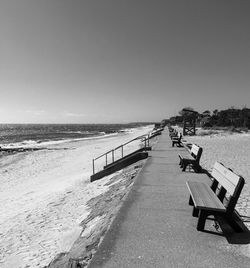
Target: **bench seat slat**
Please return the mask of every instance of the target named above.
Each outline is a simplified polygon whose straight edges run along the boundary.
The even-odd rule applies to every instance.
[[[226,212],[226,208],[225,207],[218,198],[208,185],[204,183],[191,181],[187,181],[187,186],[191,195],[196,208],[199,209],[205,210],[209,210],[221,212]]]
[[[195,161],[195,159],[191,156],[189,155],[185,155],[183,158],[183,156],[179,154],[179,158],[184,159],[190,161]]]
[[[199,146],[198,146],[194,144],[193,144],[191,149],[191,153],[194,153],[192,154],[197,155],[199,150]]]

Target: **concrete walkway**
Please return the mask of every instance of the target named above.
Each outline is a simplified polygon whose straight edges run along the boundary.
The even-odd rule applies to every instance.
[[[182,172],[178,164],[178,153],[186,150],[183,148],[172,148],[167,129],[160,136],[159,141],[150,154],[149,159],[137,178],[133,187],[112,225],[101,244],[89,267],[107,267],[111,268],[142,267],[211,267],[250,267],[250,259],[242,254],[239,245],[233,245],[229,243],[225,236],[219,234],[208,232],[199,232],[196,230],[197,218],[192,218],[192,209],[188,204],[189,195],[185,182],[188,180],[205,180],[209,181],[207,176],[203,174],[196,174],[190,171]],[[212,221],[207,221],[206,230],[216,232]]]

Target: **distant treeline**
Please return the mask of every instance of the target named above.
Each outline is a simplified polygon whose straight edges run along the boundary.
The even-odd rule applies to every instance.
[[[212,127],[216,126],[221,127],[230,127],[228,126],[237,127],[250,128],[250,109],[248,108],[239,109],[232,107],[228,109],[224,110],[216,110],[212,111],[207,110],[201,113],[197,112],[191,107],[187,107],[182,109],[179,113],[179,115],[169,118],[171,119],[163,120],[171,124],[182,124],[184,121],[184,119],[191,120],[195,117],[197,125],[204,127]]]

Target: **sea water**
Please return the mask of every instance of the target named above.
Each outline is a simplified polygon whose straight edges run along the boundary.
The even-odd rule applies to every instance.
[[[77,140],[86,139],[90,139],[94,137],[103,137],[117,134],[121,132],[129,131],[129,129],[137,127],[143,125],[138,123],[133,124],[0,124],[0,146],[3,148],[36,147],[72,141]]]

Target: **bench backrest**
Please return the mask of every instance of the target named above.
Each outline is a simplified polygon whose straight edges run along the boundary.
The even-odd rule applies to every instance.
[[[229,209],[233,210],[235,206],[240,195],[240,194],[245,182],[243,178],[240,176],[236,174],[230,169],[224,166],[222,163],[216,162],[214,165],[212,172],[212,176],[214,179],[213,183],[211,187],[215,192],[219,184],[221,186],[218,195],[218,196],[222,202],[227,192],[229,195],[228,203],[227,205],[228,209]]]
[[[199,161],[201,156],[202,152],[203,149],[195,144],[192,144],[191,150],[190,152],[193,157],[198,161]]]

